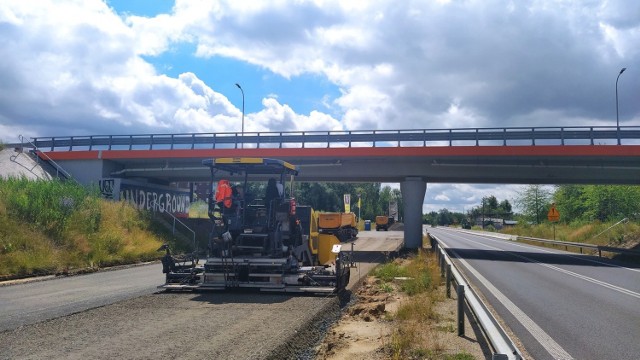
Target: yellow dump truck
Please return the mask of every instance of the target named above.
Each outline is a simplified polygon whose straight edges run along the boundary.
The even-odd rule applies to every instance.
[[[388,228],[390,225],[389,217],[387,216],[376,216],[376,231],[380,231],[381,229],[387,231],[388,231]]]

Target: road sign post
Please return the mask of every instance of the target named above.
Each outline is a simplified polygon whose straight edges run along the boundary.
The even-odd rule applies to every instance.
[[[553,202],[547,216],[549,221],[552,222],[558,222],[560,217],[560,213],[558,211],[555,206],[555,202],[554,204]]]
[[[559,221],[560,215],[559,211],[555,208],[555,203],[552,203],[547,216],[549,221],[553,223],[553,240],[557,239],[556,238],[555,223]]]

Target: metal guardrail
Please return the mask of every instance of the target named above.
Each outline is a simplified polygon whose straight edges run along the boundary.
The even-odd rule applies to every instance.
[[[593,249],[598,251],[599,257],[602,257],[602,252],[608,252],[621,254],[630,255],[640,256],[640,251],[614,247],[589,244],[573,242],[544,239],[531,237],[521,236],[517,236],[515,240],[522,240],[531,241],[556,245],[576,247],[580,248],[580,253],[583,253],[583,248]]]
[[[447,296],[450,297],[450,291],[451,281],[455,280],[457,287],[458,310],[457,319],[459,336],[464,336],[464,308],[465,300],[469,310],[473,313],[486,337],[494,351],[492,356],[492,360],[512,359],[517,360],[523,359],[521,352],[517,347],[514,342],[479,298],[452,261],[436,236],[432,234],[428,234],[431,241],[431,246],[436,255],[439,262],[442,276],[446,276],[446,280]]]
[[[510,241],[516,241],[523,240],[544,243],[561,246],[570,247],[568,246],[580,248],[580,253],[583,253],[583,249],[586,248],[597,250],[599,254],[599,257],[602,257],[602,252],[608,252],[629,255],[640,256],[640,251],[628,249],[606,246],[591,244],[546,239],[531,237],[511,235],[507,235],[498,233],[467,230],[457,230],[460,231],[483,236],[493,237]]]
[[[446,145],[450,146],[471,145],[479,146],[488,145],[498,146],[521,145],[594,145],[602,141],[610,141],[617,144],[640,143],[640,126],[608,127],[604,126],[576,127],[515,127],[493,128],[429,129],[383,130],[275,132],[254,132],[155,134],[33,137],[31,143],[40,148],[47,148],[51,151],[96,150],[210,149],[229,148],[242,148],[245,144],[259,148],[270,147],[275,148],[303,147],[322,148],[362,146],[381,147],[426,146],[434,144],[440,146]]]

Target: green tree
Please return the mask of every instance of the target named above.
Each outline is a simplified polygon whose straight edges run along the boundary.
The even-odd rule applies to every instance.
[[[498,208],[498,212],[504,220],[505,219],[511,219],[513,215],[512,208],[512,206],[508,200],[504,200],[499,203]]]
[[[439,211],[437,217],[437,224],[440,225],[445,226],[449,225],[453,223],[453,218],[451,213],[445,208],[440,210]]]
[[[621,220],[622,218],[632,216],[640,211],[640,187],[636,186],[621,186],[589,185],[584,187],[584,213],[585,220],[591,220],[608,221]]]
[[[423,214],[423,222],[424,224],[437,225],[438,221],[438,213],[434,211],[432,211],[426,214]]]
[[[546,219],[546,215],[552,200],[552,196],[551,192],[541,185],[529,185],[522,191],[518,193],[518,198],[516,199],[516,203],[522,210],[522,215],[526,221],[534,222],[534,223],[539,224],[542,220]]]
[[[561,214],[560,221],[566,223],[574,221],[588,220],[585,216],[586,210],[586,202],[585,185],[560,185],[555,188],[553,196],[553,200],[559,213]]]

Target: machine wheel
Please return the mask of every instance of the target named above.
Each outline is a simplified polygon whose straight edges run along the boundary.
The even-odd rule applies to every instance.
[[[339,293],[345,290],[347,285],[349,284],[350,278],[350,269],[345,260],[344,255],[343,257],[341,253],[336,260],[336,292]]]

